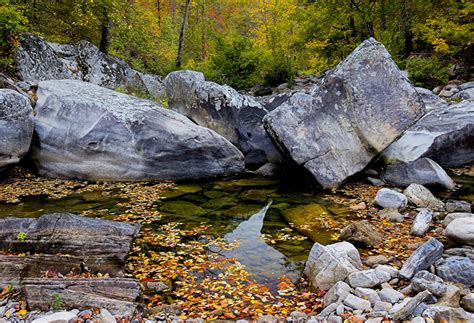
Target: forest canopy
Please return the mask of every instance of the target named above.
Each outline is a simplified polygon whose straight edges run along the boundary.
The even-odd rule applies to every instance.
[[[473,24],[474,2],[459,0],[335,0],[329,1],[307,0],[43,0],[0,0],[1,58],[0,64],[4,67],[13,65],[12,54],[22,32],[27,31],[43,36],[49,41],[68,43],[86,39],[99,46],[101,50],[128,61],[136,69],[163,75],[173,70],[184,68],[202,71],[209,79],[241,89],[247,89],[257,84],[272,85],[292,81],[296,75],[318,74],[335,65],[348,54],[365,38],[374,37],[385,45],[402,69],[408,69],[415,84],[432,87],[448,82],[450,68],[455,64],[459,75],[469,75],[469,63],[472,59],[474,32]]]

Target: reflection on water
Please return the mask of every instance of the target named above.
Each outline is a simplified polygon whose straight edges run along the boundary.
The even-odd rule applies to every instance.
[[[253,278],[260,282],[272,285],[277,282],[278,278],[284,276],[291,278],[295,280],[298,278],[296,266],[288,262],[286,256],[282,253],[266,243],[261,236],[261,231],[263,227],[265,217],[272,202],[270,202],[258,212],[250,217],[249,219],[242,222],[231,232],[225,235],[224,239],[229,242],[239,242],[239,246],[235,249],[221,252],[221,254],[229,258],[236,258],[239,262],[247,267],[252,269]]]

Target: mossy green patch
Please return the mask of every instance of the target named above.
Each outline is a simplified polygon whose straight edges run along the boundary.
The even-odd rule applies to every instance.
[[[206,212],[203,208],[194,204],[190,202],[184,201],[167,201],[169,202],[164,202],[160,208],[160,211],[174,214],[186,216],[190,216],[194,215],[199,216],[204,215]]]
[[[196,193],[201,191],[202,189],[200,186],[196,185],[189,185],[185,184],[183,185],[178,185],[172,188],[166,190],[160,195],[165,198],[173,198],[187,194],[191,194]]]

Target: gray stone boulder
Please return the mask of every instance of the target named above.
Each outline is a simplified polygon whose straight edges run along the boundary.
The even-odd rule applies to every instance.
[[[307,169],[323,187],[335,187],[340,185],[350,176],[360,171],[424,114],[424,105],[413,86],[402,74],[383,45],[371,38],[363,42],[342,62],[327,74],[311,95],[297,93],[264,118],[267,130],[281,149],[297,163]]]
[[[413,183],[423,185],[429,187],[440,187],[445,189],[452,190],[455,188],[455,183],[444,170],[435,162],[428,158],[422,158],[413,162],[392,164],[393,165],[387,165],[382,175],[383,180],[387,183],[398,186],[402,186],[406,187]]]
[[[472,206],[471,208],[471,203],[467,201],[457,200],[453,200],[446,202],[446,203],[445,207],[447,212],[451,213],[458,212],[471,212]]]
[[[474,159],[474,101],[463,101],[459,103],[445,108],[436,109],[428,113],[414,125],[403,134],[403,136],[387,148],[383,154],[385,160],[390,163],[403,162],[411,162],[423,157],[427,157],[433,160],[443,167],[456,167],[464,165],[469,165]]]
[[[199,125],[212,129],[227,139],[241,150],[246,157],[246,164],[262,164],[266,162],[276,162],[281,160],[281,156],[264,128],[262,119],[268,112],[262,105],[249,96],[242,95],[229,86],[206,81],[202,73],[186,70],[173,72],[167,75],[164,81],[170,109],[178,112],[188,117]]]
[[[425,105],[426,111],[430,111],[435,109],[447,107],[449,103],[445,100],[441,98],[430,90],[424,88],[418,87],[415,88],[423,101]]]
[[[340,281],[344,281],[348,275],[359,270],[362,266],[359,254],[356,248],[351,244],[347,242],[339,242],[328,246],[324,246],[318,243],[315,243],[312,248],[305,266],[304,273],[308,278],[314,287],[327,290]]]
[[[355,288],[359,287],[368,288],[372,288],[379,285],[392,279],[392,275],[388,271],[376,269],[371,269],[367,270],[354,272],[348,275],[347,281],[351,287]]]
[[[364,299],[356,296],[352,294],[348,294],[344,300],[343,303],[347,306],[355,310],[361,310],[367,312],[371,311],[371,305],[370,301]]]
[[[7,89],[0,89],[0,170],[9,165],[17,163],[29,150],[33,134],[34,123],[33,118],[33,110],[27,97],[13,90]]]
[[[443,244],[436,239],[432,238],[426,242],[416,249],[412,255],[406,260],[401,269],[399,273],[400,276],[407,279],[410,279],[419,271],[427,269],[439,259],[441,258],[444,249]]]
[[[427,208],[433,210],[437,210],[441,211],[444,210],[444,203],[438,199],[425,187],[421,185],[417,184],[411,184],[404,190],[403,194],[407,197],[409,202],[416,206],[420,208]]]
[[[328,306],[332,303],[336,303],[344,300],[347,295],[351,293],[352,289],[348,284],[342,281],[340,281],[335,284],[328,290],[324,296],[324,306]]]
[[[468,286],[474,286],[474,261],[467,257],[452,256],[445,259],[440,263],[436,267],[436,274],[444,280],[446,281],[457,282],[462,283]]]
[[[123,94],[88,83],[72,80],[40,81],[37,93],[38,99],[36,107],[35,126],[35,136],[32,146],[32,156],[41,175],[49,177],[72,178],[91,180],[150,180],[204,178],[238,173],[244,170],[243,156],[231,143],[211,130],[196,125],[184,116],[164,108],[150,101]]]
[[[433,214],[430,210],[426,209],[422,209],[416,216],[412,224],[410,234],[416,236],[424,236],[428,230],[431,224],[433,218]]]
[[[404,299],[404,295],[398,291],[392,288],[383,288],[378,294],[381,300],[392,304],[398,303],[400,301]]]
[[[423,313],[424,317],[430,318],[436,322],[473,322],[474,318],[474,315],[471,314],[465,311],[461,308],[456,308],[448,306],[432,305],[427,308]]]
[[[113,56],[102,53],[96,46],[87,41],[83,40],[75,44],[61,44],[46,42],[43,38],[28,34],[23,34],[16,56],[16,69],[18,77],[22,80],[36,82],[49,80],[72,79],[86,81],[104,87],[115,89],[120,87],[143,93],[153,97],[162,96],[164,89],[160,76],[142,73],[131,68],[129,64]]]
[[[462,298],[462,307],[466,310],[472,312],[474,312],[474,293],[472,292],[470,292]]]
[[[474,246],[474,217],[460,217],[462,218],[457,218],[450,222],[445,229],[445,233],[447,237],[459,243],[467,245]]]
[[[368,288],[357,287],[355,290],[354,294],[359,297],[364,299],[369,300],[369,301],[373,307],[376,303],[381,301],[379,296],[377,292],[375,290]]]
[[[415,292],[419,292],[427,290],[435,296],[440,297],[446,293],[447,287],[443,280],[439,277],[425,270],[422,270],[415,274],[411,282],[412,290]]]
[[[451,213],[447,214],[445,218],[443,220],[443,226],[446,227],[453,221],[456,219],[465,218],[474,218],[474,214],[473,213],[461,212],[457,212],[455,213]]]
[[[377,193],[375,199],[375,204],[376,204],[384,208],[397,209],[403,209],[407,206],[408,200],[405,195],[390,189],[386,188],[381,188]]]
[[[376,246],[380,244],[383,238],[383,237],[368,221],[364,220],[362,221],[358,221],[351,223],[342,229],[340,235],[340,239],[356,244],[367,246]]]

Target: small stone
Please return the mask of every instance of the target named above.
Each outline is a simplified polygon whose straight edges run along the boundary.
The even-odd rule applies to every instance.
[[[354,288],[358,287],[371,288],[381,284],[388,281],[392,278],[390,272],[383,270],[372,269],[361,271],[352,273],[348,276],[347,280],[350,286]]]
[[[348,284],[342,281],[338,281],[334,286],[330,288],[324,296],[324,305],[327,306],[332,303],[336,303],[345,299],[346,296],[350,293],[352,289],[351,288]]]
[[[391,311],[393,319],[396,321],[401,321],[407,319],[415,310],[418,305],[423,302],[428,298],[432,296],[432,294],[426,290],[419,293],[412,298],[408,298],[404,300],[405,301],[393,307]]]
[[[446,236],[452,240],[467,245],[474,246],[474,217],[467,217],[463,218],[457,218],[452,221],[448,225],[445,230]]]
[[[372,267],[376,265],[385,264],[386,264],[390,261],[389,260],[386,256],[382,255],[378,255],[374,256],[368,256],[364,261],[367,266]]]
[[[378,212],[378,216],[383,219],[387,218],[390,222],[399,223],[400,223],[404,221],[404,216],[398,212],[398,209],[392,208],[388,208],[381,210]]]
[[[440,277],[445,281],[457,282],[462,283],[468,286],[472,286],[474,283],[474,261],[467,257],[452,256],[442,260],[436,267],[436,274]]]
[[[471,211],[471,205],[469,202],[460,200],[458,201],[448,201],[445,206],[446,207],[446,211],[450,213],[453,212],[466,212],[470,213]]]
[[[455,308],[447,306],[442,306],[434,305],[428,307],[423,314],[422,316],[432,318],[436,322],[472,322],[472,317],[465,311],[461,308]]]
[[[347,306],[352,308],[356,310],[370,311],[371,309],[371,303],[367,300],[361,298],[351,294],[348,294],[344,300],[344,304]]]
[[[382,180],[372,177],[368,176],[370,177],[367,177],[367,181],[371,183],[372,185],[380,187],[380,186],[384,186],[385,184]]]
[[[377,318],[373,318],[365,320],[365,323],[380,323],[384,320],[383,319],[382,317],[375,317]]]
[[[330,315],[334,313],[336,311],[338,304],[334,303],[333,303],[331,304],[330,304],[321,311],[317,316],[319,318],[325,318]]]
[[[392,304],[388,302],[380,301],[379,301],[374,304],[374,309],[373,307],[374,312],[380,312],[384,311],[387,312],[391,310],[392,308]]]
[[[106,309],[101,308],[99,318],[101,323],[116,323],[116,320],[114,316]]]
[[[418,316],[414,318],[409,322],[412,323],[424,323],[426,322],[425,319],[419,316]]]
[[[442,254],[444,249],[443,244],[436,239],[432,238],[426,242],[416,249],[414,253],[406,260],[399,272],[400,276],[410,280],[418,271],[426,269],[442,257]]]
[[[414,220],[411,229],[410,234],[416,236],[424,236],[428,230],[433,218],[433,214],[430,210],[426,209],[422,209],[417,215]]]
[[[456,308],[460,306],[460,290],[457,286],[449,284],[446,291],[443,296],[439,299],[436,305],[447,306],[452,307],[456,307]]]
[[[336,313],[337,315],[341,315],[345,313],[345,311],[346,307],[342,304],[339,304],[336,309]]]
[[[398,269],[395,268],[391,266],[385,265],[378,265],[375,269],[376,271],[381,272],[386,272],[393,278],[397,277],[399,272]]]
[[[428,305],[424,303],[420,303],[415,309],[412,314],[414,316],[419,316],[423,315],[424,311],[427,309]]]
[[[378,191],[375,199],[375,203],[380,206],[384,208],[388,208],[403,209],[407,206],[408,201],[406,196],[393,190],[387,188],[383,188]]]
[[[378,294],[381,300],[389,303],[394,304],[404,299],[404,295],[394,289],[390,288],[383,288]]]
[[[460,218],[474,218],[474,214],[472,213],[450,213],[444,218],[443,222],[443,226],[446,227],[454,220]]]
[[[45,316],[41,318],[33,320],[32,323],[67,323],[77,317],[76,314],[66,311],[61,311],[50,315]]]
[[[441,278],[425,270],[423,270],[416,273],[411,282],[413,292],[420,292],[424,290],[427,290],[434,295],[439,297],[446,293],[447,287],[444,282]]]
[[[298,311],[294,311],[290,313],[290,318],[291,318],[293,322],[307,322],[305,321],[309,318],[308,317],[305,313]]]
[[[365,246],[375,246],[379,245],[383,238],[381,234],[367,221],[363,220],[364,221],[358,221],[351,223],[342,229],[340,235],[340,239],[348,241],[357,244]]]
[[[370,301],[371,305],[373,306],[376,302],[380,301],[380,298],[376,291],[373,290],[373,289],[358,287],[355,290],[355,295],[359,297]]]
[[[470,312],[474,312],[474,293],[471,292],[463,297],[462,300],[462,307],[466,310]]]
[[[433,210],[441,211],[444,210],[444,203],[438,199],[425,187],[421,185],[417,184],[411,184],[404,190],[403,194],[408,198],[409,202],[421,208],[427,208]]]
[[[368,207],[367,206],[365,202],[361,202],[355,205],[350,206],[350,210],[353,211],[357,211],[364,210]]]
[[[327,318],[327,323],[342,323],[343,321],[344,320],[340,317],[335,315],[332,315]]]

